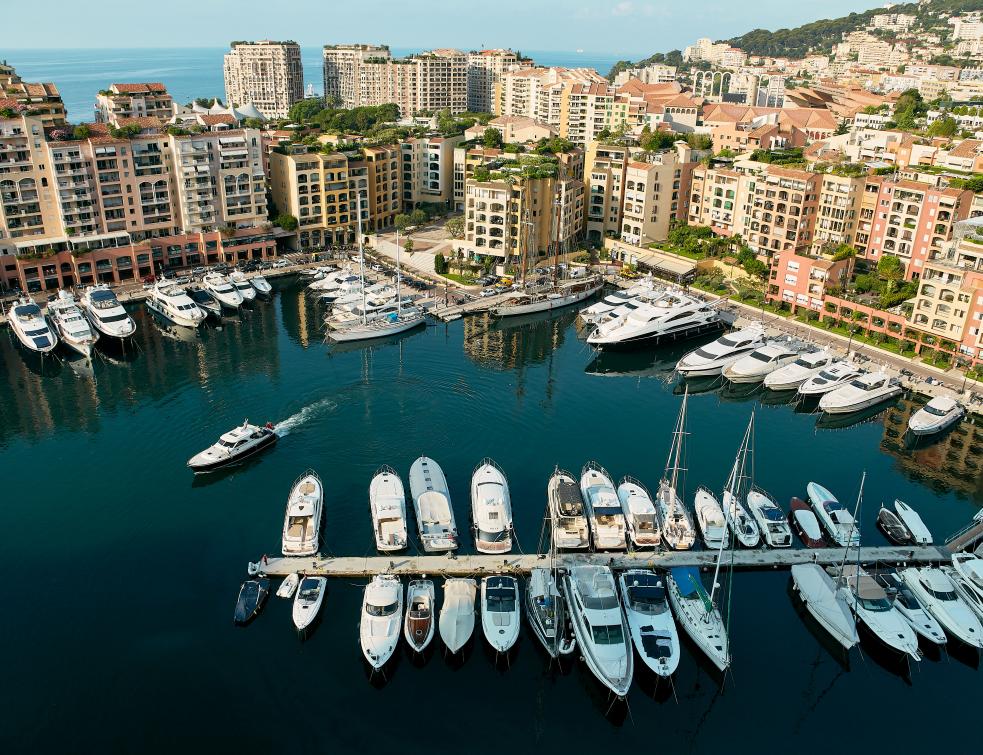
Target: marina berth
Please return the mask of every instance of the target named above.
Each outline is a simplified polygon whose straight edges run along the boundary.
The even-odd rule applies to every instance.
[[[650,301],[643,301],[622,317],[600,322],[587,339],[588,344],[599,349],[625,348],[684,338],[713,329],[719,328],[720,316],[717,308],[700,299],[677,290],[668,290]]]
[[[428,579],[414,579],[409,582],[406,597],[406,609],[403,630],[404,638],[412,650],[417,653],[422,653],[434,638],[436,624],[435,611],[435,587],[433,581]]]
[[[375,473],[370,484],[369,493],[370,509],[376,546],[379,552],[399,551],[407,546],[407,522],[405,494],[403,484],[397,472],[389,466],[383,466]]]
[[[47,304],[47,316],[54,328],[60,341],[72,350],[87,359],[91,357],[94,346],[100,334],[92,328],[83,314],[74,297],[67,291],[60,289],[56,297]]]
[[[590,547],[590,534],[584,504],[579,485],[570,473],[556,468],[549,481],[547,493],[549,514],[551,519],[553,542],[557,549],[586,549]]]
[[[57,345],[58,340],[57,336],[45,318],[39,306],[27,297],[21,297],[10,310],[9,323],[17,339],[28,351],[40,354],[51,353]]]
[[[805,344],[781,341],[770,341],[763,346],[742,357],[722,370],[722,375],[731,382],[738,384],[762,382],[768,375],[797,360],[805,347]]]
[[[963,418],[966,411],[964,406],[952,398],[945,396],[938,396],[931,399],[927,404],[912,415],[908,423],[908,429],[914,436],[924,436],[942,432]]]
[[[234,624],[244,626],[250,623],[262,609],[268,597],[270,584],[269,579],[264,578],[246,580],[241,585],[234,613]]]
[[[838,583],[840,593],[848,603],[856,618],[860,622],[887,648],[910,657],[917,661],[921,659],[917,635],[903,615],[893,604],[884,588],[862,568],[856,565],[846,565],[842,569]]]
[[[471,498],[473,526],[476,550],[480,553],[508,553],[512,547],[512,513],[508,485],[503,470],[490,459],[485,459],[474,470],[471,482]]]
[[[255,300],[257,292],[253,285],[241,271],[235,270],[229,276],[229,281],[232,285],[239,293],[242,298],[244,303],[248,303]]]
[[[475,603],[477,592],[477,586],[474,579],[466,578],[450,578],[444,582],[444,596],[439,617],[439,631],[442,642],[452,655],[461,651],[473,634],[475,623]]]
[[[287,502],[282,537],[282,551],[284,555],[302,556],[315,554],[318,550],[321,523],[323,512],[323,486],[316,472],[309,470],[296,480],[292,487]]]
[[[507,653],[517,642],[521,626],[521,605],[518,580],[511,576],[492,576],[481,579],[481,618],[484,637],[491,647],[498,653]]]
[[[419,533],[424,551],[429,552],[456,550],[458,546],[458,535],[448,487],[442,470],[436,462],[427,457],[420,457],[412,464],[409,475],[410,486]]]
[[[939,623],[949,635],[969,646],[978,649],[983,648],[983,627],[978,616],[959,594],[953,581],[941,568],[928,566],[924,567],[907,567],[898,574],[921,604]]]
[[[617,493],[626,522],[629,539],[634,547],[640,548],[657,546],[661,539],[661,532],[655,505],[646,487],[639,481],[626,475],[621,481],[617,489]]]
[[[792,497],[790,504],[789,521],[798,536],[806,548],[826,548],[827,544],[823,536],[822,528],[816,515],[807,503],[800,498]]]
[[[377,670],[383,667],[393,655],[398,645],[403,623],[403,598],[402,585],[398,578],[391,575],[375,575],[364,590],[360,622],[359,639],[363,656],[373,670]]]
[[[820,397],[838,388],[863,375],[863,371],[853,366],[850,362],[838,361],[821,370],[815,375],[807,380],[799,386],[798,395],[802,397]]]
[[[848,650],[858,644],[859,640],[856,624],[848,603],[831,577],[818,564],[796,564],[791,567],[793,586],[810,615],[828,632],[831,637]]]
[[[720,548],[727,539],[728,533],[727,523],[719,503],[711,491],[705,486],[698,486],[695,496],[694,505],[696,520],[706,547],[715,550]]]
[[[710,343],[700,347],[688,353],[677,362],[676,371],[684,377],[689,378],[720,375],[725,368],[765,344],[764,329],[756,324],[727,334]]]
[[[294,598],[292,608],[292,621],[297,631],[302,634],[311,627],[320,612],[327,589],[327,579],[320,576],[303,576]]]
[[[279,436],[273,425],[269,423],[262,427],[250,424],[246,419],[243,424],[224,433],[215,444],[192,457],[186,464],[197,474],[214,471],[243,461],[254,456],[277,442]]]
[[[148,309],[173,324],[185,327],[195,328],[202,324],[207,317],[207,313],[199,307],[182,286],[162,278],[155,283],[145,302]]]
[[[621,601],[634,645],[639,656],[648,668],[661,678],[671,676],[679,665],[680,647],[677,629],[669,606],[665,578],[649,570],[643,569],[631,569],[622,573],[619,578]]]
[[[726,629],[721,613],[714,601],[714,595],[706,593],[699,570],[692,567],[677,567],[670,569],[667,580],[668,592],[676,619],[697,646],[721,672],[729,667],[731,660]]]
[[[765,388],[775,391],[796,390],[809,379],[816,376],[825,368],[831,366],[834,360],[833,356],[825,350],[818,350],[801,354],[794,361],[779,368],[765,376],[763,382]]]
[[[819,403],[819,409],[829,414],[839,414],[859,411],[879,404],[895,397],[901,393],[903,389],[897,378],[891,377],[883,372],[874,372],[860,376],[822,396]]]
[[[526,581],[526,601],[527,617],[535,635],[552,658],[571,653],[575,648],[575,640],[567,634],[568,614],[565,599],[558,586],[555,570],[542,567],[533,567]]]
[[[792,533],[785,513],[769,493],[753,486],[746,496],[747,507],[757,523],[762,536],[767,545],[774,548],[790,547],[792,543]]]
[[[856,546],[860,544],[860,534],[859,527],[853,516],[836,498],[832,493],[818,483],[810,482],[807,486],[807,493],[809,502],[823,528],[838,546]]]
[[[136,326],[134,321],[119,302],[116,296],[108,285],[102,284],[86,288],[81,298],[82,310],[92,326],[103,336],[120,340],[125,340],[131,337],[136,331]]]
[[[918,636],[936,645],[945,645],[947,641],[945,631],[935,618],[927,611],[907,585],[894,570],[885,570],[875,573],[874,577],[878,584],[882,586],[887,593],[889,597],[893,597],[893,606],[905,619]]]
[[[580,487],[590,522],[593,545],[596,550],[621,550],[626,548],[626,526],[621,504],[610,477],[604,468],[594,462],[588,462],[583,468],[580,481]]]

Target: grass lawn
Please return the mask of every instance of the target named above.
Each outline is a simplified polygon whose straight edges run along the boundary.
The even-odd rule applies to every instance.
[[[464,285],[474,285],[475,281],[473,278],[452,273],[443,273],[442,276],[454,282]]]

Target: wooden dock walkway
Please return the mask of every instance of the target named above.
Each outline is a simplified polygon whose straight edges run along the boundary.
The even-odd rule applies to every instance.
[[[535,567],[548,565],[547,558],[536,554],[522,555],[417,555],[395,554],[391,556],[345,557],[268,557],[266,563],[259,562],[260,570],[270,576],[285,576],[294,572],[332,577],[362,578],[384,573],[399,575],[476,576],[507,573],[525,574]],[[616,569],[639,568],[666,568],[686,566],[713,568],[718,552],[707,550],[681,551],[658,550],[627,553],[560,553],[556,562],[560,568],[593,564],[610,566]],[[838,565],[844,560],[843,548],[814,549],[793,548],[789,549],[755,549],[726,551],[723,558],[724,565],[742,569],[777,569],[805,563],[817,563],[824,566]],[[860,547],[859,561],[864,564],[880,563],[892,565],[948,562],[951,556],[947,548],[935,546],[901,547],[896,546]],[[858,560],[856,550],[852,548],[846,560],[854,563]]]

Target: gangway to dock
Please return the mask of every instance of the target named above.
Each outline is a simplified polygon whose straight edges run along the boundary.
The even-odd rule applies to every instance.
[[[946,546],[950,551],[955,552],[969,550],[978,545],[983,546],[983,510],[981,510],[968,525],[951,536],[946,542]]]

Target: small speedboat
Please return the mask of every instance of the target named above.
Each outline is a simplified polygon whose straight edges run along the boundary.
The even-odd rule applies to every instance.
[[[656,508],[646,487],[639,481],[626,475],[621,481],[617,489],[617,494],[620,501],[627,526],[628,537],[635,548],[655,547],[659,544],[661,536]]]
[[[893,605],[904,617],[914,631],[921,637],[937,645],[944,645],[947,641],[945,631],[935,618],[921,604],[907,585],[894,570],[878,572],[874,578],[885,590],[889,597],[893,597]]]
[[[256,291],[257,295],[264,297],[270,296],[272,292],[272,286],[263,275],[255,275],[248,280]]]
[[[906,545],[912,543],[912,535],[901,519],[892,511],[882,505],[877,516],[877,525],[888,539],[893,543],[900,545]]]
[[[567,613],[565,599],[559,588],[553,571],[543,567],[533,567],[526,585],[526,605],[529,622],[535,634],[551,657],[555,658],[563,654],[570,654],[575,648],[575,640],[567,634]]]
[[[748,493],[746,499],[747,507],[758,524],[762,536],[768,546],[777,548],[790,547],[792,542],[792,534],[785,513],[773,498],[763,490],[753,487]]]
[[[793,497],[790,503],[789,522],[807,548],[826,548],[827,544],[823,537],[822,531],[818,518],[806,502],[799,498]]]
[[[419,457],[411,466],[409,475],[410,487],[418,528],[424,551],[429,552],[449,551],[458,549],[457,529],[448,486],[442,470],[434,460],[427,457]]]
[[[945,571],[936,567],[908,567],[900,572],[900,576],[919,601],[942,626],[949,635],[972,647],[979,649],[983,648],[983,627],[971,607],[960,596],[953,581]]]
[[[517,641],[521,624],[521,605],[517,580],[511,576],[492,576],[481,579],[481,617],[483,634],[490,645],[498,653],[507,653]]]
[[[241,586],[234,614],[234,624],[243,626],[251,622],[261,610],[268,597],[270,584],[269,579],[265,578],[250,579],[243,582]]]
[[[849,362],[840,360],[822,369],[799,386],[798,395],[804,397],[818,397],[830,392],[863,374],[862,371]]]
[[[793,584],[807,610],[826,631],[847,650],[859,643],[856,623],[847,602],[830,576],[818,564],[796,564],[791,567]]]
[[[802,354],[792,362],[779,368],[765,376],[763,383],[764,387],[773,391],[796,390],[807,381],[832,364],[834,358],[823,349]]]
[[[895,500],[894,505],[897,516],[904,524],[911,536],[911,541],[918,545],[930,545],[934,542],[931,532],[914,509],[903,501]]]
[[[708,344],[700,347],[683,356],[676,365],[676,372],[685,377],[698,377],[720,375],[723,369],[765,344],[764,331],[759,325],[753,325],[725,335]]]
[[[287,599],[293,598],[300,581],[300,574],[295,572],[288,575],[282,582],[276,592],[276,596],[280,598]]]
[[[302,632],[312,624],[319,612],[326,592],[327,582],[326,577],[316,576],[304,576],[295,594],[292,610],[292,619],[297,631]]]
[[[475,622],[475,601],[477,593],[477,585],[474,579],[466,578],[450,578],[445,580],[444,589],[444,597],[439,616],[438,626],[441,638],[450,653],[455,654],[463,648],[473,634]]]
[[[716,550],[722,547],[727,538],[727,523],[719,503],[711,491],[706,486],[699,486],[695,495],[694,508],[697,522],[704,541],[708,548]]]
[[[476,550],[480,553],[490,554],[507,553],[512,549],[512,511],[508,484],[503,470],[490,458],[486,458],[474,470],[471,481],[471,495],[472,519]]]
[[[248,278],[240,271],[234,271],[228,276],[230,282],[234,288],[238,291],[244,302],[248,303],[254,301],[257,295],[257,291],[250,282]]]
[[[389,574],[375,575],[364,590],[360,624],[360,646],[364,657],[371,667],[376,670],[381,669],[392,656],[398,644],[403,620],[403,602],[402,585],[398,577]]]
[[[22,297],[10,310],[8,320],[10,326],[18,340],[25,348],[32,352],[43,354],[53,351],[57,345],[58,337],[45,318],[39,306],[27,297]]]
[[[908,425],[909,430],[913,435],[920,436],[930,435],[941,432],[960,420],[965,414],[965,409],[962,404],[949,397],[943,396],[933,397],[929,402],[910,417]]]
[[[873,372],[862,375],[822,396],[818,407],[827,414],[842,414],[860,411],[894,398],[903,391],[899,380],[883,372]]]
[[[807,486],[808,499],[819,521],[838,546],[860,546],[860,535],[859,526],[850,512],[845,509],[832,493],[822,486],[814,482],[810,482]]]
[[[398,473],[390,467],[384,466],[378,469],[371,481],[369,491],[370,508],[373,524],[373,529],[377,550],[384,552],[400,550],[407,546],[407,518],[404,487]]]
[[[680,647],[678,633],[668,601],[665,578],[645,569],[630,569],[620,575],[619,582],[622,604],[635,648],[641,658],[648,668],[660,677],[668,677],[676,670],[680,657]]]
[[[884,588],[862,568],[854,564],[843,566],[839,583],[839,591],[853,611],[858,621],[862,622],[879,641],[892,650],[909,656],[916,660],[921,660],[917,635],[904,616],[893,604]]]
[[[213,471],[244,460],[275,444],[279,436],[271,423],[261,427],[249,424],[247,419],[243,424],[223,434],[217,442],[208,448],[192,457],[187,464],[196,474]]]
[[[756,383],[761,382],[769,375],[779,369],[795,361],[801,353],[803,346],[793,343],[788,343],[781,341],[771,341],[722,369],[722,374],[726,379],[735,384]]]
[[[435,587],[433,581],[426,579],[411,580],[407,590],[406,603],[407,607],[404,620],[403,633],[407,643],[416,653],[422,653],[430,643],[435,633]]]

